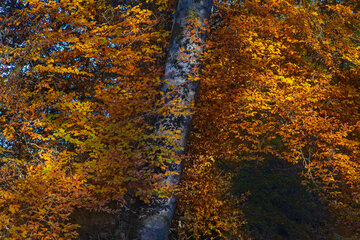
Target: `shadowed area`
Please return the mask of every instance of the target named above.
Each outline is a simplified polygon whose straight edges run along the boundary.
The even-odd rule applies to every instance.
[[[310,192],[301,182],[303,180],[300,176],[300,167],[284,161],[271,159],[268,158],[262,162],[247,161],[243,163],[234,180],[234,188],[236,193],[241,194],[248,191],[250,192],[244,210],[245,218],[248,223],[248,228],[253,238],[259,240],[273,240],[322,239],[329,239],[331,229],[327,220],[329,216],[325,206],[323,206],[315,194]]]

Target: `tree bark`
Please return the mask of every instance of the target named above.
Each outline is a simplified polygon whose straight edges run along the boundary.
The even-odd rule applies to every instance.
[[[156,135],[162,137],[180,133],[180,138],[172,140],[177,147],[169,146],[168,148],[180,157],[184,155],[190,128],[193,113],[191,107],[194,103],[200,81],[191,78],[197,75],[200,68],[200,54],[203,50],[206,35],[203,27],[205,26],[210,14],[212,6],[212,0],[179,0],[175,13],[173,23],[169,50],[165,72],[165,80],[162,89],[165,99],[166,104],[173,110],[181,114],[171,114],[161,117],[157,124],[157,130]],[[167,238],[175,208],[176,199],[174,195],[167,199],[155,198],[140,218],[141,220],[141,226],[138,231],[138,238],[142,240],[166,240]],[[181,172],[181,163],[174,163],[168,168],[175,172],[163,180],[167,183],[176,185],[179,181]]]

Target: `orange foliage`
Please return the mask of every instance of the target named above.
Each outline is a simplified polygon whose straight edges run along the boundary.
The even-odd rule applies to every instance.
[[[166,1],[141,2],[131,5],[111,6],[105,1],[58,1],[24,0],[22,10],[15,11],[11,19],[7,19],[8,26],[16,27],[19,20],[29,23],[18,30],[28,32],[18,45],[2,45],[0,49],[5,57],[1,59],[2,80],[0,84],[1,132],[0,225],[0,238],[15,239],[75,239],[77,225],[69,223],[69,216],[75,208],[89,208],[94,210],[115,211],[107,206],[110,201],[123,205],[125,195],[135,195],[143,199],[154,193],[163,191],[154,172],[154,168],[163,166],[167,158],[155,158],[159,151],[152,134],[151,120],[161,107],[158,89],[164,68],[163,59],[169,33],[163,29],[166,24],[158,19],[167,13]]]
[[[211,157],[193,154],[190,158],[186,160],[179,196],[178,211],[178,215],[175,222],[176,226],[177,239],[240,239],[238,240],[246,239],[244,228],[245,223],[241,207],[247,194],[244,194],[241,200],[231,194],[231,172],[225,172],[221,170],[216,165],[215,160]]]
[[[164,68],[164,52],[169,35],[160,19],[168,12],[167,1],[137,1],[131,5],[110,6],[105,0],[90,1],[72,0],[53,1],[23,0],[26,7],[10,16],[0,16],[5,25],[17,30],[24,41],[16,45],[9,42],[0,46],[0,127],[2,134],[0,138],[1,169],[0,182],[0,238],[15,239],[75,239],[77,225],[69,223],[69,216],[75,208],[86,208],[111,212],[107,204],[111,202],[124,203],[126,195],[136,195],[146,202],[153,193],[163,194],[168,190],[159,184],[158,169],[166,169],[167,164],[173,160],[156,144],[157,138],[152,135],[155,115],[164,112],[158,89]],[[360,171],[359,73],[359,32],[360,14],[356,0],[346,4],[326,3],[331,1],[259,0],[242,1],[219,1],[215,4],[209,43],[204,55],[200,96],[192,135],[191,156],[186,168],[180,203],[179,237],[186,239],[190,235],[196,239],[210,239],[215,236],[220,238],[243,239],[240,227],[244,224],[238,207],[241,201],[230,194],[231,173],[221,173],[213,159],[252,159],[260,161],[263,154],[272,154],[287,161],[303,163],[305,176],[331,205],[344,231],[359,231]]]
[[[359,115],[360,91],[358,83],[360,61],[359,54],[359,33],[360,13],[355,10],[355,5],[328,4],[324,1],[312,1],[272,0],[266,1],[251,0],[247,1],[217,1],[213,21],[217,23],[213,26],[204,60],[199,104],[195,119],[192,145],[198,154],[210,156],[216,158],[237,160],[248,159],[261,160],[264,154],[272,154],[287,161],[303,163],[305,175],[314,186],[314,190],[320,192],[333,208],[339,222],[345,233],[359,230],[360,196]]]

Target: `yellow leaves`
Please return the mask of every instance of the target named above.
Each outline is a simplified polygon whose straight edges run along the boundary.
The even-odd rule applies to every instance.
[[[232,6],[220,5],[219,11],[226,20],[212,32],[209,52],[205,53],[201,93],[198,107],[194,122],[193,147],[199,155],[206,154],[221,158],[242,159],[258,159],[263,154],[272,154],[292,162],[306,162],[308,168],[324,197],[352,205],[356,198],[343,192],[354,192],[358,183],[359,168],[360,140],[357,123],[359,118],[358,107],[360,100],[357,81],[359,73],[357,66],[359,53],[357,44],[353,44],[357,35],[348,24],[354,24],[353,13],[345,14],[339,12],[342,7],[334,5],[330,8],[336,8],[335,13],[319,11],[319,2],[310,6],[298,6],[288,1],[272,1],[261,4],[251,0],[243,10],[232,11]],[[357,211],[350,207],[346,211]]]
[[[170,112],[158,104],[159,79],[163,73],[164,50],[170,33],[161,28],[162,23],[155,20],[168,7],[166,0],[146,1],[151,7],[158,6],[155,12],[143,5],[110,7],[103,1],[52,1],[28,0],[31,7],[24,12],[24,22],[31,22],[31,51],[24,59],[36,64],[29,74],[9,80],[1,95],[3,134],[8,142],[0,149],[4,155],[2,173],[12,188],[2,188],[0,194],[0,207],[6,210],[0,218],[0,231],[6,231],[11,237],[20,232],[20,239],[75,238],[74,230],[76,226],[68,225],[68,216],[74,208],[94,206],[88,203],[113,200],[123,200],[124,195],[135,190],[137,196],[147,201],[154,191],[164,197],[171,191],[171,186],[159,186],[155,183],[161,179],[152,169],[164,169],[174,161],[179,164],[179,159],[166,155],[166,150],[153,143],[180,138],[180,130],[165,132],[167,139],[152,138],[148,124],[159,111],[183,116],[190,113],[173,107]],[[198,154],[190,159],[182,189],[189,194],[181,199],[186,207],[182,221],[198,239],[207,239],[215,234],[220,238],[235,239],[236,235],[229,237],[232,230],[238,231],[242,225],[236,199],[230,196],[230,176],[216,168],[218,159],[232,158],[237,161],[244,159],[260,160],[261,154],[274,154],[289,161],[308,160],[317,181],[327,186],[327,191],[341,198],[341,193],[337,188],[356,187],[359,173],[357,160],[360,156],[358,128],[351,128],[359,118],[358,69],[353,66],[347,73],[339,64],[346,61],[358,64],[358,47],[352,37],[357,36],[345,25],[355,22],[348,7],[336,5],[328,8],[337,13],[330,17],[314,8],[295,5],[288,1],[269,1],[261,5],[259,1],[246,1],[244,9],[230,3],[220,4],[218,10],[224,22],[217,23],[210,36],[209,51],[205,53],[203,77],[195,77],[194,82],[201,79],[202,83],[192,144]],[[0,48],[1,53],[21,54],[13,49]],[[351,203],[354,199],[348,196],[343,202]],[[49,231],[49,225],[56,228],[56,234]],[[13,221],[10,229],[5,221]],[[183,104],[177,100],[172,106]],[[38,235],[30,237],[31,231]]]
[[[10,205],[8,209],[10,213],[14,214],[14,213],[18,211],[20,207],[19,205]]]
[[[185,164],[185,169],[180,193],[178,197],[179,201],[179,210],[182,216],[178,220],[177,232],[182,236],[180,239],[185,239],[190,235],[196,239],[225,238],[231,236],[231,239],[242,239],[243,233],[243,227],[244,223],[241,218],[242,213],[239,207],[240,201],[230,194],[230,184],[229,180],[231,176],[226,174],[218,168],[216,164],[213,164],[215,160],[213,156],[203,155],[198,155],[193,153]]]
[[[0,221],[1,229],[4,226],[6,219],[11,218],[11,226],[6,234],[15,239],[17,233],[21,235],[20,239],[29,238],[29,233],[35,239],[48,236],[50,229],[44,226],[48,226],[46,219],[53,221],[58,222],[59,230],[57,234],[61,235],[73,230],[67,229],[64,223],[76,201],[84,200],[82,191],[79,185],[79,180],[75,179],[71,179],[64,177],[64,173],[52,164],[53,167],[44,172],[40,166],[34,168],[33,166],[29,167],[29,171],[25,179],[20,179],[13,181],[11,189],[2,189],[0,194],[1,198],[5,200],[1,205],[2,210],[7,210],[8,212],[2,211],[2,217]],[[71,194],[77,191],[79,200]],[[69,197],[73,199],[71,203],[65,199]],[[55,186],[59,183],[60,189]],[[42,227],[43,231],[37,231]]]
[[[87,76],[91,77],[94,75],[91,73],[89,73],[85,71],[80,71],[78,67],[71,67],[55,66],[51,63],[45,66],[43,65],[36,65],[34,68],[34,70],[40,73],[45,72],[51,73],[66,74],[84,75]],[[50,62],[54,62],[53,58]]]
[[[156,140],[149,134],[152,130],[147,121],[157,113],[158,105],[158,89],[163,71],[164,50],[170,33],[164,30],[162,23],[156,21],[155,17],[164,16],[153,4],[141,5],[145,2],[137,2],[127,6],[120,5],[114,8],[103,1],[47,1],[29,0],[30,7],[21,13],[23,22],[29,23],[24,30],[33,33],[25,36],[27,49],[20,48],[11,53],[13,58],[5,59],[6,63],[17,64],[25,73],[8,80],[6,88],[1,90],[0,98],[1,110],[1,125],[4,136],[7,140],[0,150],[3,155],[1,186],[8,185],[12,187],[0,189],[0,235],[6,234],[10,239],[77,239],[76,232],[78,225],[69,223],[69,216],[75,208],[94,208],[105,206],[108,201],[118,201],[122,203],[129,190],[139,188],[140,198],[147,199],[154,193],[160,178],[152,175],[154,167],[165,168],[166,164],[175,162],[179,165],[179,160],[154,144]],[[164,7],[167,3],[161,0],[155,3],[160,7]],[[157,193],[164,194],[171,191],[170,186]],[[179,132],[171,132],[171,137],[178,138]],[[15,50],[0,47],[1,52]],[[162,155],[157,158],[161,149]],[[23,26],[15,21],[18,26]]]
[[[281,76],[278,78],[282,81],[280,82],[286,83],[290,85],[292,85],[294,82],[295,81],[291,78],[286,78],[282,76]]]

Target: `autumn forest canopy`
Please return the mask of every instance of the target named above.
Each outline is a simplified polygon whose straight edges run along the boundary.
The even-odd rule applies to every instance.
[[[0,239],[134,239],[143,211],[153,203],[176,195],[177,203],[168,239],[360,239],[360,2],[355,0],[214,0],[210,18],[200,23],[195,11],[190,10],[186,16],[186,34],[182,37],[173,21],[177,3],[185,1],[151,0],[1,0],[0,9]],[[171,42],[174,37],[184,38],[188,48],[178,49],[174,65],[176,69],[193,67],[190,72],[180,73],[189,81],[177,86],[167,81],[173,73],[164,71],[169,65]],[[166,128],[163,120],[170,116],[177,121],[192,121],[190,133],[183,137],[181,127]],[[177,96],[187,92],[186,83],[198,88],[194,101],[187,102]],[[186,148],[178,142],[186,138]]]

